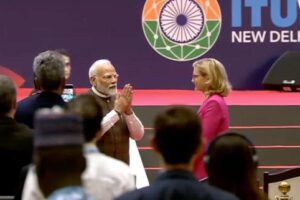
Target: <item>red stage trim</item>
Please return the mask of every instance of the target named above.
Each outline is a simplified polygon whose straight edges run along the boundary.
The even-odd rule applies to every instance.
[[[281,125],[277,126],[231,126],[228,128],[233,129],[296,129],[300,128],[300,126],[296,125],[284,125],[280,126]]]
[[[254,146],[254,148],[259,149],[295,149],[300,148],[300,145],[270,145],[268,146]],[[141,150],[145,150],[145,151],[149,150],[153,150],[154,149],[150,146],[139,146],[138,149]]]
[[[258,166],[259,169],[286,169],[299,168],[300,166],[300,165],[286,165],[284,166]]]
[[[257,149],[295,149],[300,148],[300,146],[298,145],[270,145],[268,146],[253,146]]]
[[[300,167],[300,165],[286,165],[284,166],[258,166],[259,169],[289,169],[296,168]],[[158,171],[164,169],[161,167],[145,167],[145,170],[150,171]]]
[[[280,126],[281,125],[277,126],[231,126],[228,128],[233,129],[299,129],[300,127],[300,126],[296,125],[284,125]],[[155,128],[148,127],[143,128],[146,130],[152,130]]]
[[[193,105],[197,106],[200,105],[204,98],[202,94],[199,92],[191,90],[146,90],[138,89],[134,90],[133,105],[138,106],[154,106],[177,105]],[[241,91],[232,91],[228,97],[226,97],[226,101],[228,105],[251,105],[255,106],[260,105],[300,105],[300,92],[292,92],[270,91],[250,91],[245,90]],[[22,99],[29,95],[31,88],[18,88],[18,100]],[[88,90],[88,88],[76,88],[77,95]]]

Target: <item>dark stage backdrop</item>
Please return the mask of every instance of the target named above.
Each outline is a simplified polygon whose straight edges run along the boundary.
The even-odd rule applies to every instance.
[[[88,74],[88,67],[97,59],[106,58],[110,59],[117,69],[120,75],[119,87],[128,82],[132,83],[135,89],[194,89],[191,80],[192,69],[191,64],[197,58],[214,57],[223,62],[227,70],[234,89],[262,89],[261,81],[273,62],[283,53],[290,50],[299,50],[300,35],[299,10],[296,0],[195,0],[77,0],[25,0],[0,0],[0,67],[0,73],[15,74],[21,87],[32,87],[32,60],[39,52],[50,49],[64,48],[70,51],[72,59],[72,73],[70,82],[74,83],[76,87],[89,87]],[[205,50],[193,57],[183,57],[170,59],[157,53],[159,48],[154,49],[151,37],[163,38],[165,42],[163,47],[166,52],[174,43],[175,54],[181,54],[175,48],[185,47],[184,52],[196,40]],[[176,27],[185,25],[192,27],[186,30],[185,37],[175,37]],[[154,24],[144,25],[154,18],[147,16],[147,11],[156,13],[156,18],[160,19],[157,31]],[[173,20],[174,25],[169,30],[166,23]],[[144,33],[143,24],[148,35],[148,40]],[[156,36],[150,34],[152,30],[156,30]],[[195,11],[189,10],[187,6],[191,6]],[[212,37],[205,37],[209,31]],[[145,13],[142,12],[146,3]],[[200,42],[199,37],[204,37]],[[195,44],[191,49],[196,48]],[[198,16],[199,20],[195,20]]]

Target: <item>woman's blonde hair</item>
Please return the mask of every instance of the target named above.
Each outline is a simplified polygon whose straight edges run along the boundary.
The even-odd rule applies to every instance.
[[[202,76],[207,77],[209,82],[209,85],[204,93],[204,94],[209,96],[213,94],[218,94],[224,97],[228,95],[231,90],[231,85],[228,79],[228,77],[225,69],[222,63],[217,60],[213,58],[205,58],[198,60],[193,63],[193,66],[196,72]]]

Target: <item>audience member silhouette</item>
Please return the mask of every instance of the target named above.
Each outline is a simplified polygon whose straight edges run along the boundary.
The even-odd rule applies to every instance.
[[[18,180],[18,176],[21,171],[22,167],[30,163],[31,161],[33,145],[33,132],[27,126],[18,123],[14,120],[14,116],[16,111],[16,86],[14,82],[8,77],[0,74],[0,142],[0,155],[1,159],[0,170],[0,195],[7,196],[14,195],[17,185]]]
[[[152,146],[161,158],[163,170],[158,176],[155,182],[149,186],[123,195],[117,200],[152,200],[156,199],[163,200],[187,199],[198,200],[226,200],[236,200],[237,198],[231,194],[204,184],[200,183],[192,173],[195,156],[201,151],[201,127],[198,115],[190,109],[182,107],[173,107],[161,113],[156,117],[154,125],[154,136],[152,140]]]
[[[88,180],[87,189],[89,193],[96,197],[101,197],[106,200],[111,200],[128,191],[135,189],[134,179],[131,173],[128,165],[121,161],[103,154],[98,148],[96,144],[101,138],[101,123],[103,115],[101,106],[94,95],[85,93],[78,96],[73,100],[67,104],[67,109],[71,112],[76,114],[82,118],[83,122],[83,131],[85,139],[84,152],[87,163],[87,167],[83,176],[83,180]]]
[[[85,169],[86,165],[85,159],[83,155],[83,146],[84,140],[82,130],[82,119],[74,114],[66,113],[59,107],[55,107],[51,109],[46,108],[38,110],[35,116],[35,121],[34,160],[34,164],[29,169],[24,186],[22,196],[23,200],[36,200],[44,199],[57,190],[67,187],[81,187],[84,185],[81,177]]]
[[[65,68],[64,69],[65,73],[65,77],[66,83],[70,78],[72,66],[71,68],[71,58],[69,52],[65,49],[56,49],[54,51],[62,55],[62,56],[64,63]],[[67,88],[66,87],[62,94],[63,99],[67,102],[75,96],[76,94],[73,84],[66,84]],[[41,88],[40,87],[36,81],[34,81],[34,87],[30,94],[31,95],[37,94],[41,92]],[[70,94],[69,90],[67,89],[72,88],[72,94]],[[34,79],[36,79],[36,76],[34,72]]]
[[[64,63],[62,55],[54,51],[45,51],[36,56],[33,63],[33,68],[35,76],[35,82],[40,88],[41,92],[30,96],[24,99],[18,103],[16,114],[16,120],[21,123],[25,124],[31,128],[34,128],[33,120],[35,111],[41,108],[50,108],[56,105],[64,107],[65,103],[61,96],[65,85],[65,80]]]
[[[244,136],[240,134],[232,132],[228,132],[223,135],[219,136],[212,141],[207,150],[206,156],[204,158],[206,164],[206,168],[208,173],[208,180],[209,184],[217,187],[232,193],[238,197],[243,200],[260,200],[265,199],[262,193],[259,189],[259,186],[257,180],[256,173],[258,162],[258,157],[255,149],[252,143]]]

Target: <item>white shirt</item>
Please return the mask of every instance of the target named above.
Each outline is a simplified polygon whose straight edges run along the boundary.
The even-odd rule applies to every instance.
[[[144,127],[140,120],[139,121],[138,117],[133,113],[130,115],[123,114],[125,120],[130,133],[130,137],[135,140],[141,140],[144,134]],[[102,135],[106,133],[120,118],[118,114],[115,110],[112,110],[104,116],[101,125],[102,129],[101,133]],[[98,96],[103,97],[107,97],[100,93],[93,87],[92,86],[92,91]]]
[[[40,189],[38,185],[37,175],[36,174],[34,165],[31,165],[29,169],[25,180],[23,189],[22,194],[22,200],[44,200],[45,198]]]
[[[83,187],[86,192],[97,200],[112,200],[124,193],[135,189],[135,183],[133,175],[131,174],[129,166],[123,162],[113,158],[105,155],[98,151],[97,147],[92,144],[86,144],[84,147],[84,153],[86,160],[86,168],[82,175]],[[38,185],[37,177],[34,166],[30,166],[24,185],[22,195],[22,200],[44,200],[45,198],[42,193]]]
[[[87,165],[86,169],[82,177],[84,181],[84,188],[86,188],[87,193],[95,197],[101,197],[105,200],[112,200],[117,197],[124,193],[136,189],[135,184],[134,177],[131,172],[129,166],[125,163],[121,161],[114,158],[108,156],[98,151],[97,147],[92,144],[85,144],[85,154]]]

